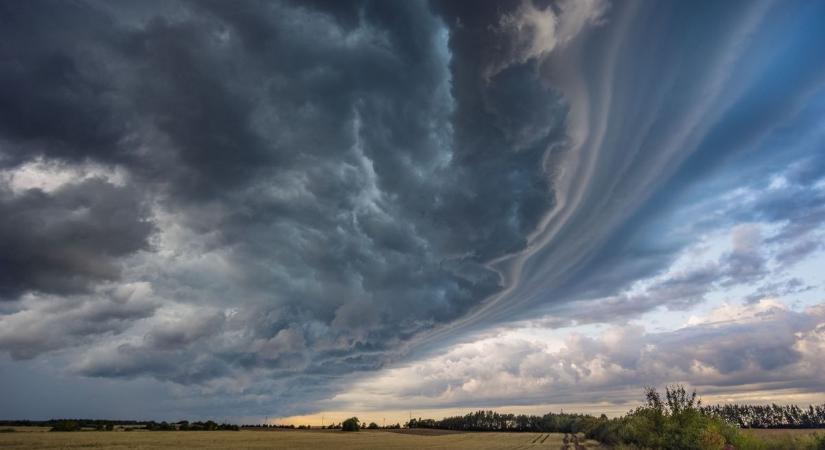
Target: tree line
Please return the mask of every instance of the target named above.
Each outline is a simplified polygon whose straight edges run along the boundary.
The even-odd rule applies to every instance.
[[[293,424],[286,425],[280,424],[261,424],[241,425],[243,429],[257,430],[278,429],[297,429],[301,430],[310,429],[334,429],[346,431],[358,431],[364,429],[401,429],[400,423],[392,424],[384,426],[380,426],[374,422],[362,422],[356,417],[352,417],[338,423],[333,422],[327,425],[320,426],[300,425],[296,426]]]
[[[411,419],[406,425],[409,428],[431,428],[464,431],[550,432],[576,433],[587,428],[590,423],[597,419],[593,416],[581,414],[549,413],[542,416],[522,414],[518,415],[503,413],[487,410],[481,410],[462,416],[447,417],[440,420],[415,418]]]
[[[743,428],[825,428],[825,405],[811,405],[806,408],[802,408],[796,405],[747,405],[730,404],[707,406],[701,408],[703,413],[717,417]]]
[[[739,450],[762,450],[768,448],[758,437],[741,432],[740,428],[756,427],[760,428],[785,427],[825,428],[825,406],[811,406],[805,409],[794,406],[764,406],[730,405],[703,406],[696,392],[688,392],[681,384],[666,387],[664,395],[651,387],[645,389],[645,404],[620,417],[610,419],[603,415],[599,417],[583,414],[550,413],[541,416],[505,414],[492,411],[479,411],[462,416],[447,417],[441,420],[427,419],[412,419],[406,425],[411,428],[433,428],[468,431],[583,433],[586,437],[610,446],[635,449],[690,450],[722,450],[732,448]],[[825,434],[786,438],[793,441],[772,448],[803,450],[825,450]]]
[[[29,426],[50,427],[50,431],[82,431],[86,430],[103,431],[114,431],[117,427],[127,431],[138,428],[153,431],[236,431],[240,429],[237,425],[225,423],[218,423],[211,420],[190,422],[186,420],[175,422],[165,422],[129,420],[83,419],[52,419],[42,421],[20,420],[10,420],[0,421],[0,426],[23,427]]]
[[[740,428],[825,428],[825,405],[811,405],[806,408],[802,408],[796,405],[744,405],[734,404],[702,406],[698,398],[693,397],[689,398],[683,387],[673,386],[667,388],[664,399],[649,388],[646,392],[646,398],[649,406],[659,409],[669,404],[678,412],[682,409],[693,408],[702,414],[721,419]],[[414,418],[404,425],[409,428],[426,428],[468,431],[545,432],[575,433],[591,428],[594,424],[607,419],[603,414],[600,418],[584,414],[549,413],[544,415],[507,414],[488,410],[481,410],[461,416],[446,417],[441,420]]]

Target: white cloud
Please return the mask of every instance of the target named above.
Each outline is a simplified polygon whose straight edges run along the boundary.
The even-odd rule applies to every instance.
[[[416,408],[444,408],[459,405],[491,405],[569,403],[590,403],[607,400],[621,402],[637,400],[642,385],[682,382],[695,386],[702,393],[735,392],[746,389],[761,397],[772,390],[811,395],[825,387],[821,374],[825,363],[825,302],[800,313],[794,312],[778,300],[764,300],[755,304],[727,305],[712,310],[709,314],[692,318],[689,324],[681,329],[663,333],[653,333],[641,325],[614,326],[590,337],[571,330],[561,347],[523,338],[528,332],[512,330],[449,348],[444,354],[390,369],[361,381],[350,390],[335,397],[330,405],[370,410],[411,405]]]
[[[9,186],[14,193],[19,193],[31,189],[38,189],[48,193],[53,192],[70,183],[75,183],[94,178],[102,179],[115,186],[122,186],[126,184],[127,173],[119,167],[109,167],[94,163],[72,164],[59,163],[38,158],[12,169],[0,170],[0,181]]]
[[[761,320],[765,317],[774,314],[784,313],[789,311],[788,306],[776,299],[769,298],[765,298],[753,304],[735,304],[725,303],[711,310],[708,314],[699,316],[693,315],[689,318],[687,325],[690,326],[720,324],[735,322],[752,322]]]
[[[512,47],[488,68],[486,77],[490,78],[508,66],[524,63],[531,59],[544,57],[558,47],[564,47],[574,40],[586,27],[598,24],[603,20],[610,4],[604,0],[565,0],[558,3],[555,8],[548,6],[542,9],[537,7],[532,0],[524,0],[513,13],[502,15],[496,30],[512,40]]]
[[[52,296],[29,294],[23,298],[20,311],[5,315],[0,315],[0,350],[8,350],[14,358],[27,359],[48,351],[79,346],[103,339],[110,339],[127,331],[140,321],[152,316],[161,303],[154,297],[150,283],[137,282],[117,285],[107,285],[97,288],[93,294],[59,299]]]

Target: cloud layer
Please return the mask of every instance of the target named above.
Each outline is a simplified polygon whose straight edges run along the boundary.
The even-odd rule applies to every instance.
[[[695,317],[690,325],[673,331],[653,332],[640,325],[613,326],[593,337],[573,333],[560,342],[537,340],[518,330],[505,331],[491,337],[455,347],[444,354],[367,379],[333,400],[329,407],[356,404],[365,410],[477,407],[524,404],[631,403],[637,401],[643,386],[678,382],[690,384],[709,396],[722,394],[750,393],[751,401],[767,391],[779,390],[816,394],[823,390],[822,366],[825,337],[825,317],[822,303],[798,313],[775,300],[766,299],[744,307],[725,305],[710,312],[709,316]]]
[[[87,2],[0,2],[0,273],[0,347],[10,368],[39,364],[43,375],[112,380],[125,386],[147,379],[165,387],[191,414],[286,415],[345,405],[341,384],[368,377],[384,384],[376,400],[402,408],[404,401],[456,406],[487,402],[580,401],[620,397],[634,376],[657,382],[678,378],[716,390],[752,383],[812,389],[819,384],[802,367],[818,355],[821,278],[810,269],[822,254],[825,158],[821,157],[824,64],[820,5],[625,3],[599,1],[427,2],[142,2]],[[692,313],[724,296],[733,307],[761,314],[731,323],[652,329],[633,322],[646,314]],[[525,320],[548,330],[607,323],[616,328],[601,335],[572,335],[561,348],[504,334],[495,340],[483,334]],[[427,380],[389,388],[393,373],[409,379],[415,369]],[[552,394],[575,386],[588,388],[588,398]],[[499,380],[514,386],[492,397],[483,392]],[[758,326],[773,326],[775,340],[758,337]],[[703,353],[713,339],[728,344]],[[452,365],[431,357],[445,350]]]
[[[3,314],[0,346],[18,360],[60,350],[77,354],[69,370],[85,376],[116,378],[148,377],[216,389],[241,377],[249,389],[264,391],[300,375],[302,390],[324,392],[325,380],[357,371],[377,369],[396,355],[398,346],[417,334],[460,317],[499,288],[498,274],[483,265],[498,255],[519,251],[543,211],[553,202],[542,161],[547,146],[562,141],[565,109],[559,93],[542,83],[532,65],[519,65],[493,83],[480,73],[494,60],[471,61],[459,71],[468,92],[458,93],[453,80],[457,73],[446,22],[425,1],[393,6],[369,2],[340,5],[251,2],[240,8],[216,2],[130,5],[90,2],[54,5],[47,17],[38,3],[3,4],[3,59],[11,62],[0,80],[3,187],[0,210],[7,219],[0,230]],[[138,285],[141,299],[115,293]]]

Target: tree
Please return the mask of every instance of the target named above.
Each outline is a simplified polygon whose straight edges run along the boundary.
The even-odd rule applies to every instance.
[[[60,431],[65,432],[74,431],[78,431],[81,429],[80,425],[77,421],[73,420],[61,420],[52,427],[50,431]]]
[[[374,422],[370,422],[367,428],[370,429],[377,429],[380,427]]]
[[[342,431],[359,431],[360,427],[360,420],[356,417],[352,417],[347,419],[342,422]]]

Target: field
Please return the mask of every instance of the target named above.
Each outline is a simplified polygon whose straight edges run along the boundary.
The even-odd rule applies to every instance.
[[[825,434],[825,430],[821,429],[746,429],[742,432],[749,434],[765,439],[777,438],[787,436],[806,436],[814,434]]]
[[[31,426],[27,426],[23,427],[19,426],[0,426],[0,433],[4,433],[9,431],[20,432],[46,432],[50,431],[51,427]]]
[[[825,435],[825,430],[821,429],[749,429],[742,432],[748,435],[755,437],[763,444],[764,448],[775,449],[800,449],[804,448],[808,449],[821,448],[821,442],[816,438]]]
[[[0,449],[73,449],[77,448],[136,449],[331,449],[339,450],[356,449],[491,449],[527,450],[531,449],[576,450],[576,446],[572,442],[565,444],[565,434],[547,433],[441,433],[434,435],[380,431],[366,431],[351,433],[336,431],[244,431],[237,432],[226,431],[200,432],[60,432],[30,433],[24,432],[0,433]],[[596,442],[583,440],[578,450],[600,448]]]

